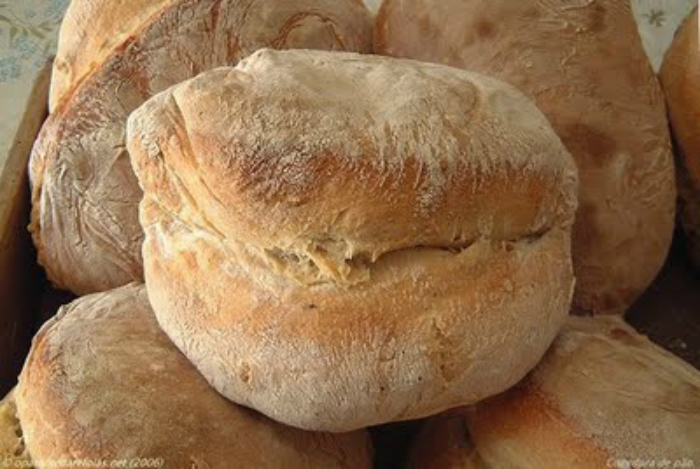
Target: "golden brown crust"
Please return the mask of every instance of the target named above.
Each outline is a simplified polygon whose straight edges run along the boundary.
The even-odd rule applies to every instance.
[[[13,389],[4,399],[0,401],[0,467],[6,467],[11,468],[15,467],[32,468],[31,459],[23,441],[23,433],[19,418],[18,420]]]
[[[437,428],[433,431],[422,431],[413,453],[413,460],[419,462],[415,467],[430,467],[421,464],[442,458],[445,452],[455,453],[451,460],[456,463],[440,466],[445,469],[469,467],[460,465],[458,455],[477,452],[480,463],[489,468],[594,468],[619,467],[626,462],[642,461],[642,467],[659,466],[666,459],[672,466],[700,460],[700,372],[637,333],[620,318],[583,318],[571,317],[537,368],[519,385],[503,394],[480,403],[474,408],[455,411],[447,417],[437,417],[426,428]],[[467,423],[472,444],[462,443],[462,449],[448,444],[451,440],[441,433],[455,431],[456,423],[448,425],[454,418]]]
[[[692,258],[696,264],[700,266],[700,113],[700,48],[698,42],[698,11],[694,10],[687,18],[678,31],[671,47],[666,55],[660,76],[666,97],[672,128],[679,152],[679,192],[682,200],[681,221],[688,237]]]
[[[510,0],[483,1],[467,0],[385,0],[375,25],[375,53],[443,63],[487,74],[511,83],[532,96],[548,118],[579,166],[581,186],[573,246],[577,288],[574,301],[576,308],[593,312],[622,312],[651,283],[664,262],[671,240],[674,222],[675,198],[674,170],[662,94],[639,39],[628,1],[600,0],[572,4],[566,1]]]
[[[27,446],[35,460],[104,460],[142,458],[163,458],[163,467],[176,468],[195,467],[227,468],[232,466],[268,468],[371,468],[371,452],[368,434],[362,431],[351,434],[337,435],[307,433],[275,423],[247,409],[232,404],[214,391],[160,329],[153,315],[143,286],[132,284],[113,291],[84,297],[61,309],[56,317],[45,324],[36,337],[21,377],[17,393],[18,410],[24,427]]]
[[[100,66],[116,48],[126,40],[156,13],[176,0],[72,0],[63,17],[53,69],[49,103],[49,109],[52,113],[61,101],[67,98],[80,82],[92,71]]]
[[[162,327],[217,389],[232,400],[249,405],[278,420],[303,428],[339,431],[395,420],[416,418],[489,396],[512,385],[535,364],[557,331],[568,310],[573,283],[570,261],[570,228],[575,207],[576,174],[572,161],[537,109],[512,88],[485,77],[446,67],[366,56],[305,51],[275,52],[260,51],[234,68],[208,72],[149,101],[130,117],[128,147],[145,194],[140,217],[146,233],[144,255],[149,295]]]
[[[143,18],[120,44],[95,51],[95,56],[110,53],[96,66],[91,67],[55,109],[41,131],[32,154],[30,173],[33,184],[31,229],[41,264],[46,268],[49,278],[59,287],[80,294],[106,290],[142,278],[140,247],[143,235],[138,222],[137,206],[142,194],[131,169],[124,141],[126,119],[131,112],[155,93],[213,67],[234,63],[261,47],[296,48],[314,48],[368,52],[371,47],[371,27],[367,11],[356,0],[277,0],[264,2],[249,0],[178,0],[170,3],[156,14]],[[87,42],[100,42],[101,32]]]
[[[549,397],[526,385],[521,385],[504,394],[495,397],[483,403],[484,407],[476,410],[470,409],[465,412],[473,444],[482,463],[486,468],[551,469],[565,468],[576,469],[585,469],[604,468],[611,455],[586,438],[586,435],[580,432],[570,418],[559,410],[556,403],[552,404]],[[596,411],[591,404],[591,412]]]

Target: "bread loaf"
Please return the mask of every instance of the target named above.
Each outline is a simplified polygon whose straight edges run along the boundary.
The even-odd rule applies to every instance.
[[[623,312],[651,283],[664,263],[671,241],[674,224],[675,200],[674,168],[662,93],[642,46],[628,0],[567,1],[507,0],[385,0],[376,22],[375,35],[375,53],[443,63],[487,74],[510,83],[530,95],[548,118],[577,163],[581,182],[573,245],[574,267],[577,283],[574,301],[577,310],[596,313]]]
[[[448,67],[353,54],[263,50],[234,67],[207,72],[148,101],[129,118],[128,149],[145,194],[140,217],[145,230],[144,259],[149,296],[163,328],[221,394],[286,423],[308,429],[343,431],[394,420],[417,418],[463,403],[476,401],[511,386],[536,363],[556,333],[568,311],[573,282],[570,259],[570,229],[576,204],[576,170],[570,157],[537,108],[514,88],[488,78]]]
[[[571,317],[540,364],[524,381],[508,392],[483,402],[472,408],[456,409],[429,422],[422,430],[412,451],[410,468],[472,469],[479,468],[587,469],[617,467],[693,467],[700,457],[700,372],[639,334],[620,319],[611,317],[587,318]]]
[[[64,16],[61,26],[58,45],[53,70],[49,102],[49,109],[52,114],[61,101],[71,94],[75,87],[102,64],[122,45],[139,34],[139,30],[146,24],[151,21],[153,16],[176,3],[176,0],[76,0],[70,2]]]
[[[117,290],[86,296],[61,309],[56,317],[45,324],[36,337],[20,379],[16,399],[28,449],[35,461],[106,461],[133,460],[161,461],[159,467],[178,469],[183,468],[332,468],[359,469],[371,467],[371,449],[368,435],[364,431],[339,435],[308,433],[285,427],[247,409],[235,405],[216,393],[159,328],[151,309],[143,286],[131,284]]]
[[[52,89],[53,112],[45,124],[35,145],[30,166],[33,205],[31,229],[41,265],[46,268],[50,280],[59,287],[80,294],[106,290],[142,278],[140,248],[143,236],[138,220],[137,207],[142,195],[130,165],[124,141],[124,126],[129,113],[155,93],[213,67],[232,64],[261,47],[334,49],[367,52],[371,49],[371,26],[367,11],[358,0],[190,0],[109,2],[92,0],[74,0],[62,29]]]
[[[4,399],[0,401],[0,467],[15,468],[32,468],[31,460],[23,441],[23,437],[22,428],[18,419],[16,407],[12,390]]]
[[[666,55],[661,72],[661,82],[666,96],[669,114],[675,139],[679,153],[679,190],[682,202],[682,209],[680,213],[680,220],[687,235],[691,256],[696,265],[700,266],[700,48],[698,42],[698,11],[694,10],[680,27],[669,50]]]

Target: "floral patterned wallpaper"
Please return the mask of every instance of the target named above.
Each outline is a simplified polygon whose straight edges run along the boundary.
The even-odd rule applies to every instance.
[[[658,70],[662,63],[664,54],[672,42],[676,29],[692,9],[698,4],[698,0],[632,0],[632,6],[639,24],[641,37],[653,67]]]
[[[15,140],[21,120],[27,108],[30,94],[39,70],[43,68],[47,62],[48,57],[55,52],[58,30],[62,16],[70,0],[0,0],[0,175],[2,175],[9,151]]]
[[[44,65],[47,58],[55,51],[58,27],[69,0],[45,0],[41,1],[11,0],[0,0],[0,83],[18,79],[28,71],[36,71]]]

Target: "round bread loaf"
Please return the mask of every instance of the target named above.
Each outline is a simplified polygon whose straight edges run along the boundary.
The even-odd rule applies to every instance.
[[[98,461],[135,460],[160,461],[163,468],[221,468],[240,467],[263,468],[371,468],[371,447],[368,435],[363,431],[340,435],[309,433],[283,426],[247,409],[237,406],[216,393],[159,328],[151,309],[143,286],[131,284],[116,290],[84,297],[61,309],[56,317],[45,324],[36,336],[20,379],[16,399],[28,449],[35,461]]]
[[[31,468],[32,466],[30,457],[24,444],[22,428],[17,415],[17,411],[12,390],[0,403],[0,467],[5,468]]]
[[[577,163],[580,180],[579,209],[574,230],[573,248],[574,270],[577,281],[574,305],[578,311],[598,313],[621,313],[647,288],[662,267],[671,243],[674,224],[676,198],[672,152],[662,92],[643,49],[628,1],[608,0],[577,1],[499,0],[384,0],[375,26],[375,53],[442,63],[487,74],[510,83],[531,96],[547,117]]]
[[[106,290],[142,278],[141,246],[143,235],[138,219],[138,203],[142,196],[129,162],[124,140],[126,118],[131,112],[155,93],[213,67],[232,64],[261,47],[343,50],[366,52],[371,50],[371,25],[369,13],[358,0],[181,0],[137,1],[73,0],[63,25],[52,87],[52,112],[35,143],[30,166],[33,208],[30,226],[41,264],[46,268],[49,279],[58,287],[80,294]]]
[[[694,10],[680,27],[669,50],[666,55],[661,72],[661,82],[665,92],[673,131],[679,153],[679,191],[682,202],[680,220],[687,235],[691,256],[696,265],[700,266],[700,47],[698,41],[698,11]]]
[[[572,159],[535,106],[514,88],[483,76],[443,66],[353,54],[263,50],[236,66],[207,72],[150,100],[129,118],[128,149],[145,194],[140,217],[146,233],[143,253],[149,296],[162,327],[221,394],[283,422],[303,428],[342,431],[390,421],[425,416],[456,405],[473,402],[510,387],[538,362],[568,312],[573,285],[570,257],[570,230],[576,205],[576,171]]]
[[[520,384],[504,394],[485,401],[470,409],[461,408],[432,419],[422,428],[412,450],[410,468],[470,469],[497,468],[534,469],[636,467],[693,467],[700,459],[700,372],[680,359],[652,343],[618,318],[589,318],[571,317],[537,368]]]

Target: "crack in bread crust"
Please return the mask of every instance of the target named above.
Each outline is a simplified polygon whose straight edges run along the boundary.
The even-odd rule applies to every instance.
[[[549,228],[514,239],[492,239],[478,238],[465,241],[459,240],[451,244],[439,245],[419,245],[402,247],[381,252],[355,251],[352,246],[352,242],[344,239],[322,238],[297,239],[285,247],[260,247],[227,236],[219,231],[210,223],[201,224],[183,220],[181,213],[167,212],[164,207],[151,197],[144,205],[151,206],[150,212],[157,211],[167,215],[169,222],[162,223],[163,216],[142,218],[144,227],[165,234],[160,239],[165,239],[169,230],[187,228],[192,235],[205,234],[210,241],[220,246],[231,259],[236,259],[240,265],[249,264],[265,269],[270,273],[306,286],[325,285],[350,288],[372,281],[372,270],[378,268],[383,262],[390,262],[392,257],[431,252],[456,255],[471,248],[475,243],[488,241],[500,243],[512,251],[518,243],[533,243],[545,236],[553,228]]]

